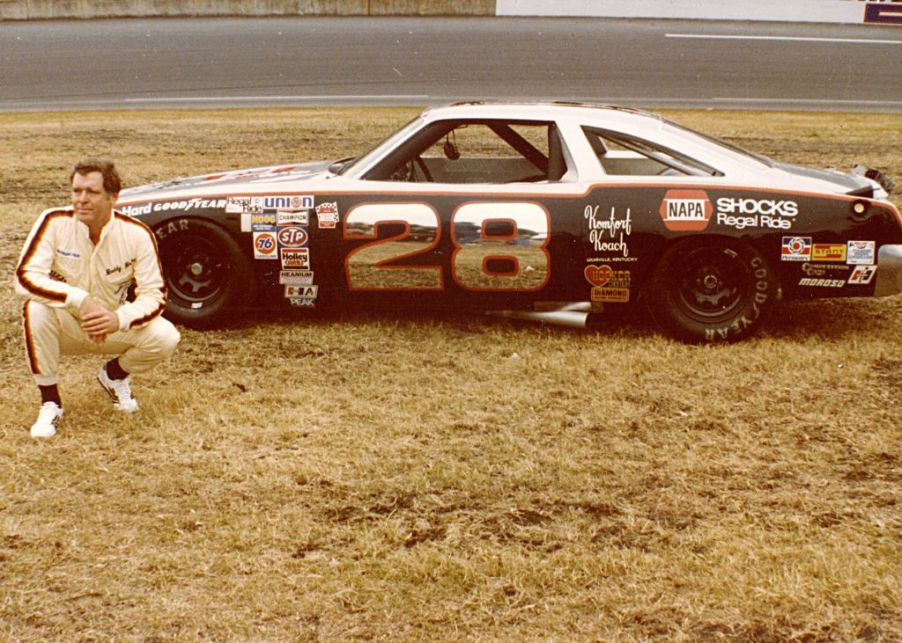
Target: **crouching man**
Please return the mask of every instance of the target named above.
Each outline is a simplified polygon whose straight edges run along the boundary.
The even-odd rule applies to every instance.
[[[129,374],[143,373],[172,355],[180,339],[179,331],[161,315],[165,307],[166,293],[156,241],[151,230],[139,221],[114,210],[122,182],[112,162],[87,159],[74,166],[71,176],[71,207],[45,210],[38,218],[26,240],[15,275],[15,290],[26,298],[23,321],[27,359],[41,394],[42,405],[30,436],[43,439],[53,436],[64,412],[57,384],[60,355],[98,354],[112,357],[101,367],[97,380],[112,399],[115,410],[132,414],[139,406],[131,391]]]

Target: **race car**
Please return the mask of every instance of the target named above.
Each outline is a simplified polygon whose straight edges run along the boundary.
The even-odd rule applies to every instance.
[[[335,161],[289,164],[184,178],[122,191],[117,209],[146,223],[156,234],[169,293],[168,316],[176,322],[199,327],[217,323],[237,308],[280,305],[334,309],[485,311],[555,323],[584,326],[589,316],[643,303],[664,330],[680,340],[705,343],[738,340],[756,330],[778,298],[885,296],[902,292],[902,216],[887,198],[893,184],[878,171],[860,166],[847,173],[782,164],[643,111],[613,106],[554,102],[534,104],[467,102],[429,109],[362,156]]]

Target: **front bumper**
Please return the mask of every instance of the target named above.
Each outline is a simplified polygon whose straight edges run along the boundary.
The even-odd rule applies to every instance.
[[[902,293],[902,244],[882,245],[878,252],[875,296],[880,297],[894,295]]]

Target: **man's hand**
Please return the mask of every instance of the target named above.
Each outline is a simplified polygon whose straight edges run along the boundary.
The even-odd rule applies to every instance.
[[[119,320],[117,315],[113,312],[105,308],[90,296],[87,296],[79,309],[80,326],[96,344],[102,344],[108,335],[119,330]]]

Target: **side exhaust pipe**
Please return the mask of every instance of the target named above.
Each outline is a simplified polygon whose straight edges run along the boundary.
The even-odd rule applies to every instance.
[[[492,311],[487,314],[505,318],[526,320],[575,328],[585,328],[590,311],[590,302],[577,302],[575,303],[556,306],[552,310],[542,311]]]

